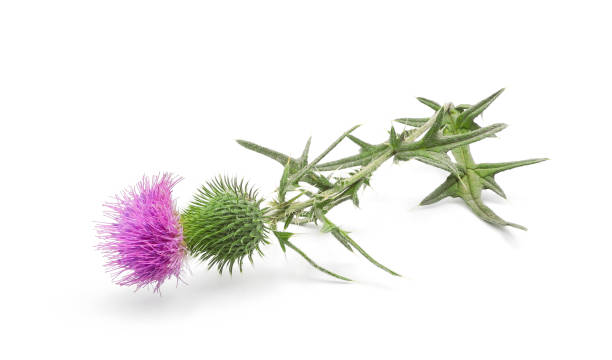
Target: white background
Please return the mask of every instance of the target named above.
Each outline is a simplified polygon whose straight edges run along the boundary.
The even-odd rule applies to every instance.
[[[0,145],[2,204],[0,217],[2,233],[1,354],[4,359],[62,358],[123,359],[191,358],[312,359],[612,359],[612,246],[610,234],[609,156],[611,63],[609,10],[603,1],[371,1],[45,1],[1,1],[0,6]],[[405,276],[395,279],[313,228],[300,229],[295,243],[322,265],[358,280],[347,285],[316,271],[294,253],[283,254],[275,242],[241,274],[221,276],[194,262],[184,284],[167,283],[161,295],[115,286],[102,266],[93,224],[103,219],[101,203],[147,174],[169,171],[185,178],[174,191],[180,208],[186,206],[196,186],[219,173],[246,177],[270,196],[283,170],[277,163],[239,147],[233,140],[241,137],[298,156],[309,135],[313,135],[313,156],[353,124],[364,124],[355,134],[374,143],[383,141],[394,118],[431,114],[415,97],[424,96],[441,102],[474,103],[502,87],[508,90],[487,110],[481,124],[508,123],[509,129],[472,147],[476,161],[491,162],[550,156],[551,161],[503,173],[498,180],[510,198],[506,201],[487,191],[485,201],[505,219],[529,226],[529,232],[494,228],[476,218],[459,199],[447,199],[427,208],[417,203],[447,177],[443,171],[415,162],[385,165],[372,177],[373,188],[363,191],[360,210],[347,203],[330,213],[374,257]],[[329,159],[356,152],[355,146],[346,142]]]

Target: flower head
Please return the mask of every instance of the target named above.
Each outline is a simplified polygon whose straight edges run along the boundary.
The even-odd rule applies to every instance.
[[[160,176],[145,177],[135,186],[125,190],[115,197],[115,202],[104,204],[109,210],[105,213],[113,222],[98,225],[98,233],[103,242],[97,246],[108,259],[106,265],[118,285],[126,286],[136,285],[137,289],[147,285],[153,285],[155,291],[159,291],[162,282],[172,277],[180,278],[181,269],[186,251],[180,219],[171,195],[171,190],[180,179],[167,173]]]
[[[255,251],[262,257],[261,245],[269,243],[266,239],[268,229],[264,213],[265,209],[259,208],[262,200],[257,198],[257,193],[245,183],[236,179],[218,177],[201,187],[190,205],[184,212],[182,216],[186,244],[191,254],[203,261],[209,260],[209,268],[216,265],[220,274],[226,266],[230,273],[236,263],[242,272],[243,261],[246,256],[252,264]]]

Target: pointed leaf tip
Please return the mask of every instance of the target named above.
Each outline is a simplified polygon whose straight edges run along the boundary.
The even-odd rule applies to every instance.
[[[347,135],[347,139],[348,138],[353,142],[359,146],[363,149],[370,148],[374,146],[352,135]]]
[[[309,137],[303,150],[300,160],[302,162],[302,166],[305,166],[307,163],[308,159],[308,155],[311,143],[312,137],[313,136]]]
[[[291,158],[286,155],[268,148],[264,147],[246,140],[240,139],[236,140],[238,144],[252,151],[259,153],[272,159],[280,163],[284,166]]]
[[[439,104],[434,101],[421,97],[417,97],[416,99],[420,102],[427,106],[436,111],[440,109],[441,107]]]
[[[426,123],[430,118],[399,118],[394,120],[396,122],[406,125],[414,127],[419,127]]]
[[[469,129],[472,127],[473,121],[481,113],[506,89],[502,88],[488,97],[482,100],[476,104],[465,110],[461,114],[457,119],[459,127]]]
[[[524,231],[528,231],[528,228],[524,226],[518,224],[512,223],[508,223],[505,225],[510,226]]]
[[[361,125],[356,125],[344,133],[335,141],[322,153],[310,163],[291,176],[288,181],[290,183],[296,183],[301,180],[302,177],[310,171],[332,150],[348,135],[353,131]]]
[[[288,240],[284,240],[286,246],[292,249],[305,259],[309,264],[318,270],[331,276],[345,281],[354,281],[349,278],[339,275],[328,270],[322,267],[317,264],[306,255],[303,251],[298,248],[292,243],[287,239]]]
[[[476,170],[480,176],[491,176],[501,172],[523,166],[535,164],[547,160],[544,158],[539,158],[535,159],[531,159],[518,161],[498,163],[483,163],[479,164]]]

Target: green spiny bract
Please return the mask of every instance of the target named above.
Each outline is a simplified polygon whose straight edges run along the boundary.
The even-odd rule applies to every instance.
[[[192,255],[203,261],[209,261],[209,269],[216,265],[221,274],[225,267],[231,273],[236,262],[241,272],[245,256],[252,264],[255,251],[262,257],[260,245],[269,243],[266,239],[268,232],[265,213],[266,209],[259,208],[263,199],[257,199],[257,192],[246,183],[235,178],[218,177],[201,187],[195,195],[194,199],[182,215],[183,235],[188,249]]]

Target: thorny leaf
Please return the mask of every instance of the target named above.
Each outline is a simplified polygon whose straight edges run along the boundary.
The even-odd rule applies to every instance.
[[[422,201],[420,205],[426,205],[434,203],[446,197],[460,197],[477,216],[490,223],[501,226],[510,226],[525,230],[527,229],[520,225],[505,221],[483,203],[481,194],[483,189],[489,189],[506,199],[505,194],[494,178],[497,173],[517,167],[538,163],[548,159],[542,158],[502,163],[490,163],[476,164],[473,160],[468,143],[458,147],[450,148],[446,145],[435,147],[438,151],[451,150],[456,162],[455,168],[450,167],[446,170],[452,173],[445,181]],[[480,131],[479,139],[484,136],[494,136],[494,132],[485,135],[482,130],[487,128],[482,128],[473,121],[505,90],[501,89],[490,96],[474,105],[461,105],[449,112],[450,117],[445,120],[443,133],[445,137],[458,140],[462,136]],[[442,166],[433,163],[430,164],[444,169],[445,162],[441,162]],[[459,177],[455,169],[462,171]],[[408,121],[398,121],[409,125]]]
[[[270,218],[273,222],[284,222],[286,228],[291,223],[301,225],[311,222],[320,222],[320,231],[331,233],[344,247],[351,251],[355,249],[375,265],[392,274],[397,274],[376,261],[370,256],[343,230],[328,219],[325,214],[338,204],[350,200],[359,207],[358,190],[367,185],[373,172],[387,160],[392,158],[403,161],[413,159],[442,169],[451,173],[444,183],[423,200],[421,205],[431,204],[447,197],[460,197],[477,216],[486,221],[496,225],[524,228],[519,225],[503,220],[483,203],[481,195],[483,189],[490,189],[505,198],[504,192],[494,179],[497,173],[517,167],[536,163],[546,159],[535,159],[505,163],[475,164],[470,153],[469,144],[493,136],[505,128],[506,124],[498,124],[482,127],[474,121],[503,91],[502,89],[474,105],[461,104],[455,107],[450,102],[442,106],[434,101],[421,97],[416,99],[436,112],[430,118],[400,118],[395,122],[414,127],[398,134],[392,126],[387,141],[374,145],[350,134],[356,127],[346,132],[313,161],[309,162],[308,156],[311,141],[309,138],[299,158],[293,158],[281,153],[244,140],[237,140],[242,146],[271,158],[283,165],[284,169],[278,192],[278,201],[272,203]],[[319,162],[346,137],[360,147],[358,154],[325,163]],[[284,252],[287,246],[297,252],[317,269],[337,278],[348,280],[321,267],[308,258],[304,253],[288,240],[292,233],[284,232],[274,232]],[[347,168],[356,168],[347,176],[324,176],[321,172],[338,170]],[[298,195],[289,200],[285,200],[285,193],[298,190]],[[318,191],[311,191],[301,187],[303,182],[315,186]],[[448,155],[449,150],[453,155],[455,162]],[[304,195],[308,200],[297,200]]]
[[[429,205],[448,197],[459,197],[464,200],[473,212],[483,220],[496,225],[505,226],[510,226],[525,230],[525,227],[517,224],[505,221],[497,215],[488,207],[483,203],[481,195],[483,189],[490,189],[502,197],[506,198],[505,194],[494,178],[495,174],[513,168],[537,163],[548,159],[540,158],[514,162],[510,163],[486,164],[475,164],[466,168],[463,173],[459,178],[453,175],[449,176],[444,183],[437,188],[422,201],[419,205]]]

